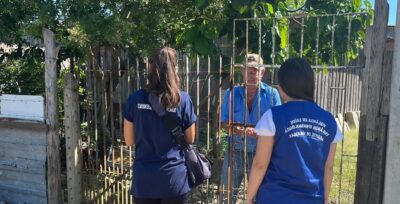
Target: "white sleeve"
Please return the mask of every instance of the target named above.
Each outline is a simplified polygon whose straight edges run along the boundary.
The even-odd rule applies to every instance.
[[[254,132],[259,136],[275,136],[276,129],[275,126],[274,121],[273,123],[272,112],[270,108],[268,111],[266,111],[258,122],[255,128],[254,127]]]
[[[336,134],[333,141],[331,142],[333,143],[337,143],[343,139],[343,134],[342,134],[339,126],[337,126],[337,129]]]

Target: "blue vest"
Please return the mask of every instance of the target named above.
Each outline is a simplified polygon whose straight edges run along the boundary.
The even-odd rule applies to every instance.
[[[293,101],[279,106],[271,108],[273,121],[276,128],[275,141],[269,166],[257,194],[257,203],[274,204],[290,204],[294,203],[299,204],[323,204],[324,200],[324,184],[323,186],[325,165],[329,152],[331,144],[336,134],[337,129],[337,125],[332,114],[324,110],[314,103],[306,101]]]
[[[280,97],[278,91],[265,83],[261,83],[259,92],[257,91],[254,97],[251,112],[249,112],[245,98],[245,88],[242,86],[237,86],[233,88],[233,112],[230,116],[229,109],[230,103],[229,98],[231,94],[231,90],[227,90],[225,93],[224,99],[221,110],[221,122],[223,123],[229,121],[230,119],[234,121],[233,122],[250,124],[255,125],[259,120],[263,114],[269,109],[274,106],[281,105]],[[233,143],[236,150],[244,150],[244,137],[240,135],[232,135],[234,136],[228,137],[228,141]],[[246,147],[248,152],[255,152],[257,143],[257,138],[246,137]]]

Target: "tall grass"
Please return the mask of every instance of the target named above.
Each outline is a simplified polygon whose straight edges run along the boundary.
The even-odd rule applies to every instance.
[[[331,189],[330,195],[330,199],[331,203],[339,203],[341,204],[354,203],[355,184],[356,174],[357,157],[358,145],[358,129],[352,129],[344,131],[344,138],[342,142],[338,143],[335,156],[334,176]]]

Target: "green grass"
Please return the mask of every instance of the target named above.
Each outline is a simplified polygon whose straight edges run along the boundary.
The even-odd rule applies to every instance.
[[[338,203],[340,196],[340,204],[354,203],[355,182],[356,176],[357,155],[358,147],[358,130],[356,129],[345,130],[344,136],[344,140],[336,145],[337,147],[335,157],[334,176],[331,189],[330,195],[330,199],[331,203]],[[342,145],[343,147],[343,153],[342,150]]]

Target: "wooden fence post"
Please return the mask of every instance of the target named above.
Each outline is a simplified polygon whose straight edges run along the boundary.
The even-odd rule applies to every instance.
[[[355,198],[354,203],[359,204],[375,204],[382,203],[383,195],[385,159],[387,132],[388,117],[389,113],[386,111],[389,104],[385,97],[390,94],[385,88],[390,81],[388,78],[391,71],[391,67],[385,67],[387,58],[385,59],[386,32],[388,19],[388,5],[386,0],[376,0],[375,5],[374,24],[367,36],[366,47],[366,67],[363,84],[363,88],[361,102],[361,116],[359,134],[359,142],[356,183]]]
[[[392,79],[390,99],[390,110],[389,125],[388,136],[386,162],[386,166],[384,196],[384,203],[398,203],[400,200],[399,185],[400,187],[400,177],[397,175],[400,171],[400,158],[398,154],[400,151],[400,57],[399,59],[400,53],[400,2],[398,2],[397,7],[397,19],[395,29],[395,40],[394,51],[393,66]]]
[[[64,80],[64,123],[65,129],[66,151],[67,178],[68,198],[68,203],[82,203],[82,185],[81,181],[82,177],[82,152],[81,139],[79,107],[78,82],[74,77],[72,73],[66,73]]]
[[[46,106],[45,113],[46,111],[47,134],[47,143],[46,147],[47,151],[47,199],[48,203],[55,204],[61,203],[61,193],[60,170],[59,140],[58,129],[59,129],[57,101],[57,69],[56,64],[59,48],[57,47],[54,33],[50,30],[44,28],[42,32],[43,32],[43,36],[45,49],[45,84]]]

